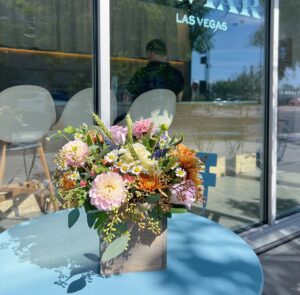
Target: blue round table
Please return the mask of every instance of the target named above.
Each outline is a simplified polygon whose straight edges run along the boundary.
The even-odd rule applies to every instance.
[[[263,279],[262,268],[256,255],[251,249],[238,235],[207,219],[190,214],[174,215],[168,222],[168,266],[166,270],[155,272],[129,273],[109,278],[103,278],[99,276],[98,255],[98,238],[95,232],[86,225],[85,214],[81,214],[79,222],[70,230],[67,226],[67,211],[61,211],[22,223],[0,234],[0,295],[55,295],[71,293],[82,294],[113,295],[117,294],[124,295],[184,295],[258,295],[262,293]]]

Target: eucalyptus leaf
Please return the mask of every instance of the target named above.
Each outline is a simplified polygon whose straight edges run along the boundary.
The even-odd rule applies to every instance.
[[[104,252],[101,258],[102,262],[106,262],[113,259],[118,256],[123,252],[125,251],[128,245],[129,237],[129,235],[124,235],[116,239],[110,244],[108,246]]]
[[[186,213],[189,211],[185,208],[171,208],[169,212],[171,213],[180,214]]]
[[[160,199],[160,195],[151,195],[146,198],[146,202],[151,203],[155,203],[159,201]]]
[[[80,212],[78,208],[73,209],[70,213],[69,211],[68,218],[68,227],[70,228],[78,221],[80,214]]]

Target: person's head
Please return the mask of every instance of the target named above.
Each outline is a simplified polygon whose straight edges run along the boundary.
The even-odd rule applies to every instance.
[[[166,61],[167,59],[167,49],[166,45],[162,40],[158,39],[153,39],[155,40],[151,40],[146,46],[146,50],[147,58],[151,61]]]

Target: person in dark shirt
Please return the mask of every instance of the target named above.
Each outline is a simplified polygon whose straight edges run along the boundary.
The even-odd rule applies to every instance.
[[[134,75],[130,80],[127,87],[127,93],[132,101],[140,95],[145,92],[155,89],[168,89],[174,92],[177,98],[184,86],[184,80],[182,76],[180,71],[171,66],[167,61],[167,49],[165,44],[162,40],[158,39],[154,39],[147,44],[146,48],[146,52],[149,63],[144,67],[137,71]]]

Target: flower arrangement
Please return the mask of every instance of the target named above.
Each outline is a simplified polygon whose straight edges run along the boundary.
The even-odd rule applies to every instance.
[[[69,127],[59,134],[68,139],[68,143],[64,145],[55,157],[56,167],[54,177],[54,181],[65,208],[76,208],[69,212],[69,228],[78,220],[80,214],[79,207],[84,207],[87,214],[88,225],[96,230],[109,245],[101,258],[107,261],[121,254],[126,248],[130,239],[131,229],[129,225],[136,224],[140,231],[149,231],[156,235],[160,233],[160,219],[164,216],[171,217],[171,213],[182,213],[187,212],[191,205],[202,201],[202,180],[199,176],[199,172],[204,168],[202,162],[196,157],[196,153],[182,144],[182,138],[170,137],[167,128],[164,124],[156,130],[151,119],[141,120],[133,124],[129,115],[126,119],[127,127],[113,126],[108,129],[95,113],[94,118],[98,126],[88,126],[84,124],[76,129]],[[74,135],[74,140],[70,141],[64,133]]]

